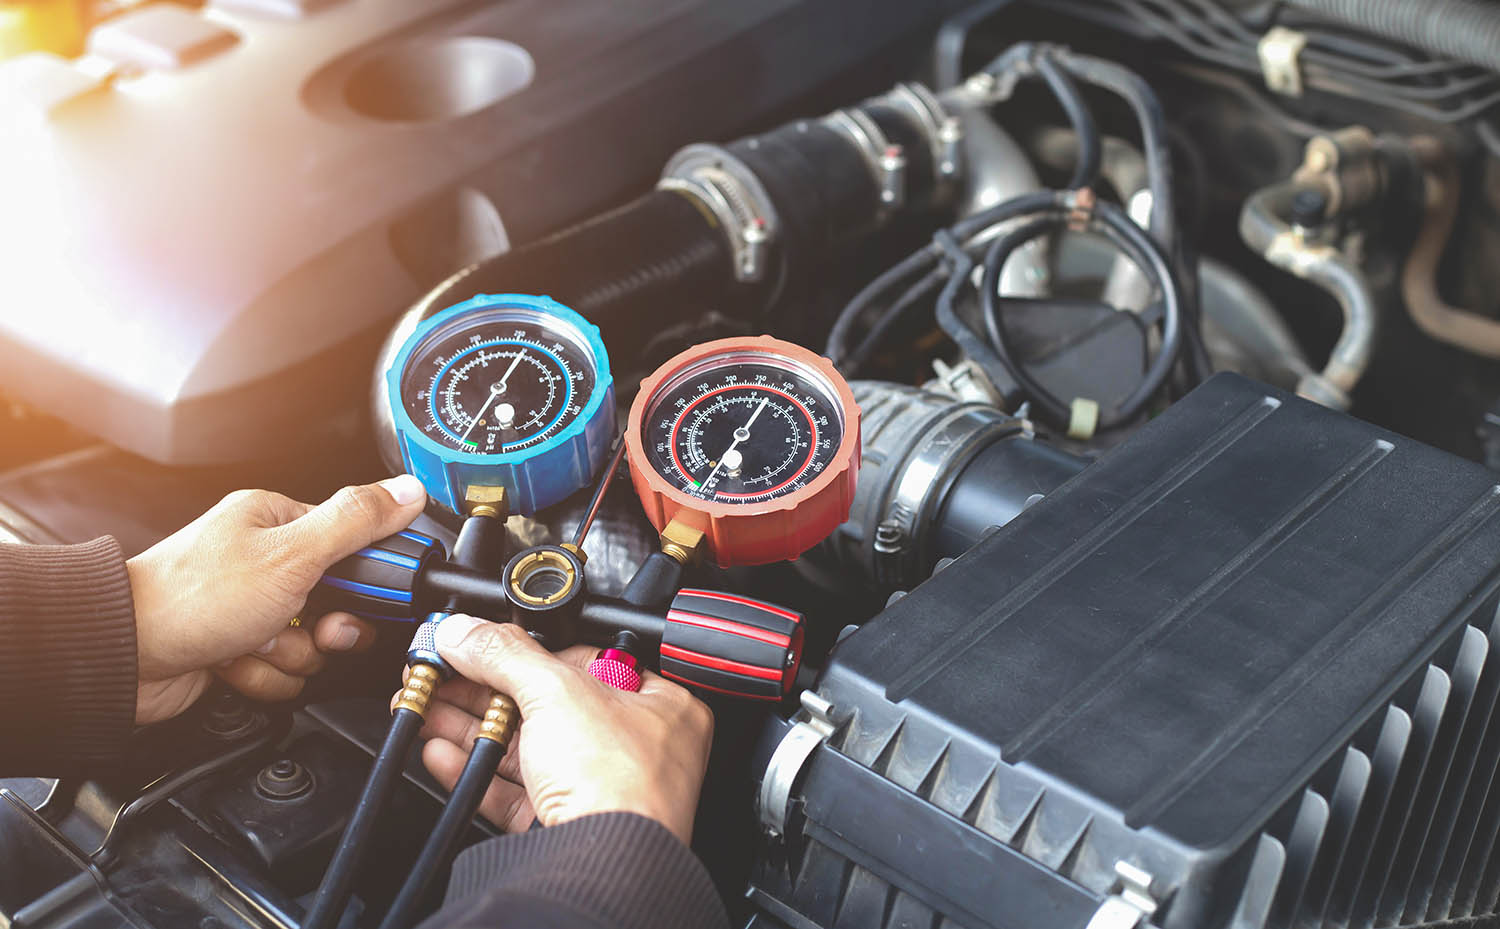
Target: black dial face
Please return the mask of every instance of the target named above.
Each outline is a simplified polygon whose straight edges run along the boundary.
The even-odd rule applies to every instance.
[[[402,401],[413,422],[430,438],[453,450],[475,454],[498,455],[523,450],[559,434],[577,419],[596,385],[592,354],[580,337],[539,313],[518,308],[499,308],[490,312],[461,317],[429,334],[408,360],[402,379]]]
[[[720,504],[749,504],[785,496],[806,486],[825,470],[842,444],[844,426],[842,412],[823,376],[794,362],[756,353],[742,353],[703,360],[662,385],[644,417],[642,442],[651,466],[686,494]]]

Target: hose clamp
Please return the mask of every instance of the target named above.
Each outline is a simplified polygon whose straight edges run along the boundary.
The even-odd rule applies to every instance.
[[[757,802],[759,823],[773,836],[784,836],[796,782],[815,750],[831,736],[837,727],[832,717],[833,705],[811,690],[801,693],[802,719],[794,724],[774,750],[761,781]]]
[[[732,252],[736,280],[743,283],[760,281],[764,277],[769,253],[779,228],[779,221],[771,198],[753,172],[721,147],[695,143],[679,150],[665,167],[656,189],[673,191],[694,199],[711,214],[724,231]]]
[[[931,154],[936,183],[940,185],[955,181],[960,173],[960,164],[955,154],[961,138],[961,128],[955,116],[950,114],[934,94],[922,84],[899,83],[878,101],[894,109],[908,113],[927,141]]]
[[[871,117],[860,108],[835,110],[821,119],[822,124],[847,139],[865,163],[876,186],[881,192],[882,208],[889,208],[898,204],[893,203],[904,191],[904,157],[899,157],[899,146],[892,146],[884,133]],[[903,176],[892,176],[899,173]]]

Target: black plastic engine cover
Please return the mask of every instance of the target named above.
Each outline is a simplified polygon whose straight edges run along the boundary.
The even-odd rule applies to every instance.
[[[1500,728],[1490,724],[1500,687],[1500,636],[1492,629],[1500,580],[1500,494],[1495,475],[1479,466],[1235,376],[1222,374],[840,643],[818,684],[842,726],[803,771],[788,837],[764,854],[750,897],[788,925],[1084,926],[1115,885],[1119,860],[1149,872],[1160,926],[1410,925],[1495,912],[1500,889],[1500,797],[1490,791],[1500,757]]]

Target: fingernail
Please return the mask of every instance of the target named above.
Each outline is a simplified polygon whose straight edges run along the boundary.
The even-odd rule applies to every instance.
[[[344,626],[338,630],[328,645],[329,649],[335,651],[346,651],[351,649],[358,643],[360,636],[359,630],[351,626]]]
[[[379,482],[379,486],[385,489],[397,503],[404,506],[425,498],[425,489],[418,478],[409,474],[402,474]]]
[[[456,614],[443,619],[438,625],[435,635],[436,644],[442,647],[455,648],[459,646],[470,632],[483,621],[476,618],[460,614]]]
[[[255,650],[257,654],[268,654],[275,648],[277,640],[275,636],[273,638]]]

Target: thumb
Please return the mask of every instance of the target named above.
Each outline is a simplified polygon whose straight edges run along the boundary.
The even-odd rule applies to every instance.
[[[511,623],[497,624],[457,613],[442,620],[435,633],[435,642],[438,652],[463,677],[509,695],[517,704],[523,716],[538,702],[550,699],[566,688],[571,670],[568,665],[549,653],[518,625]]]
[[[281,528],[289,543],[325,567],[407,527],[421,512],[426,499],[425,489],[413,475],[403,474],[373,484],[344,487],[326,501]]]

